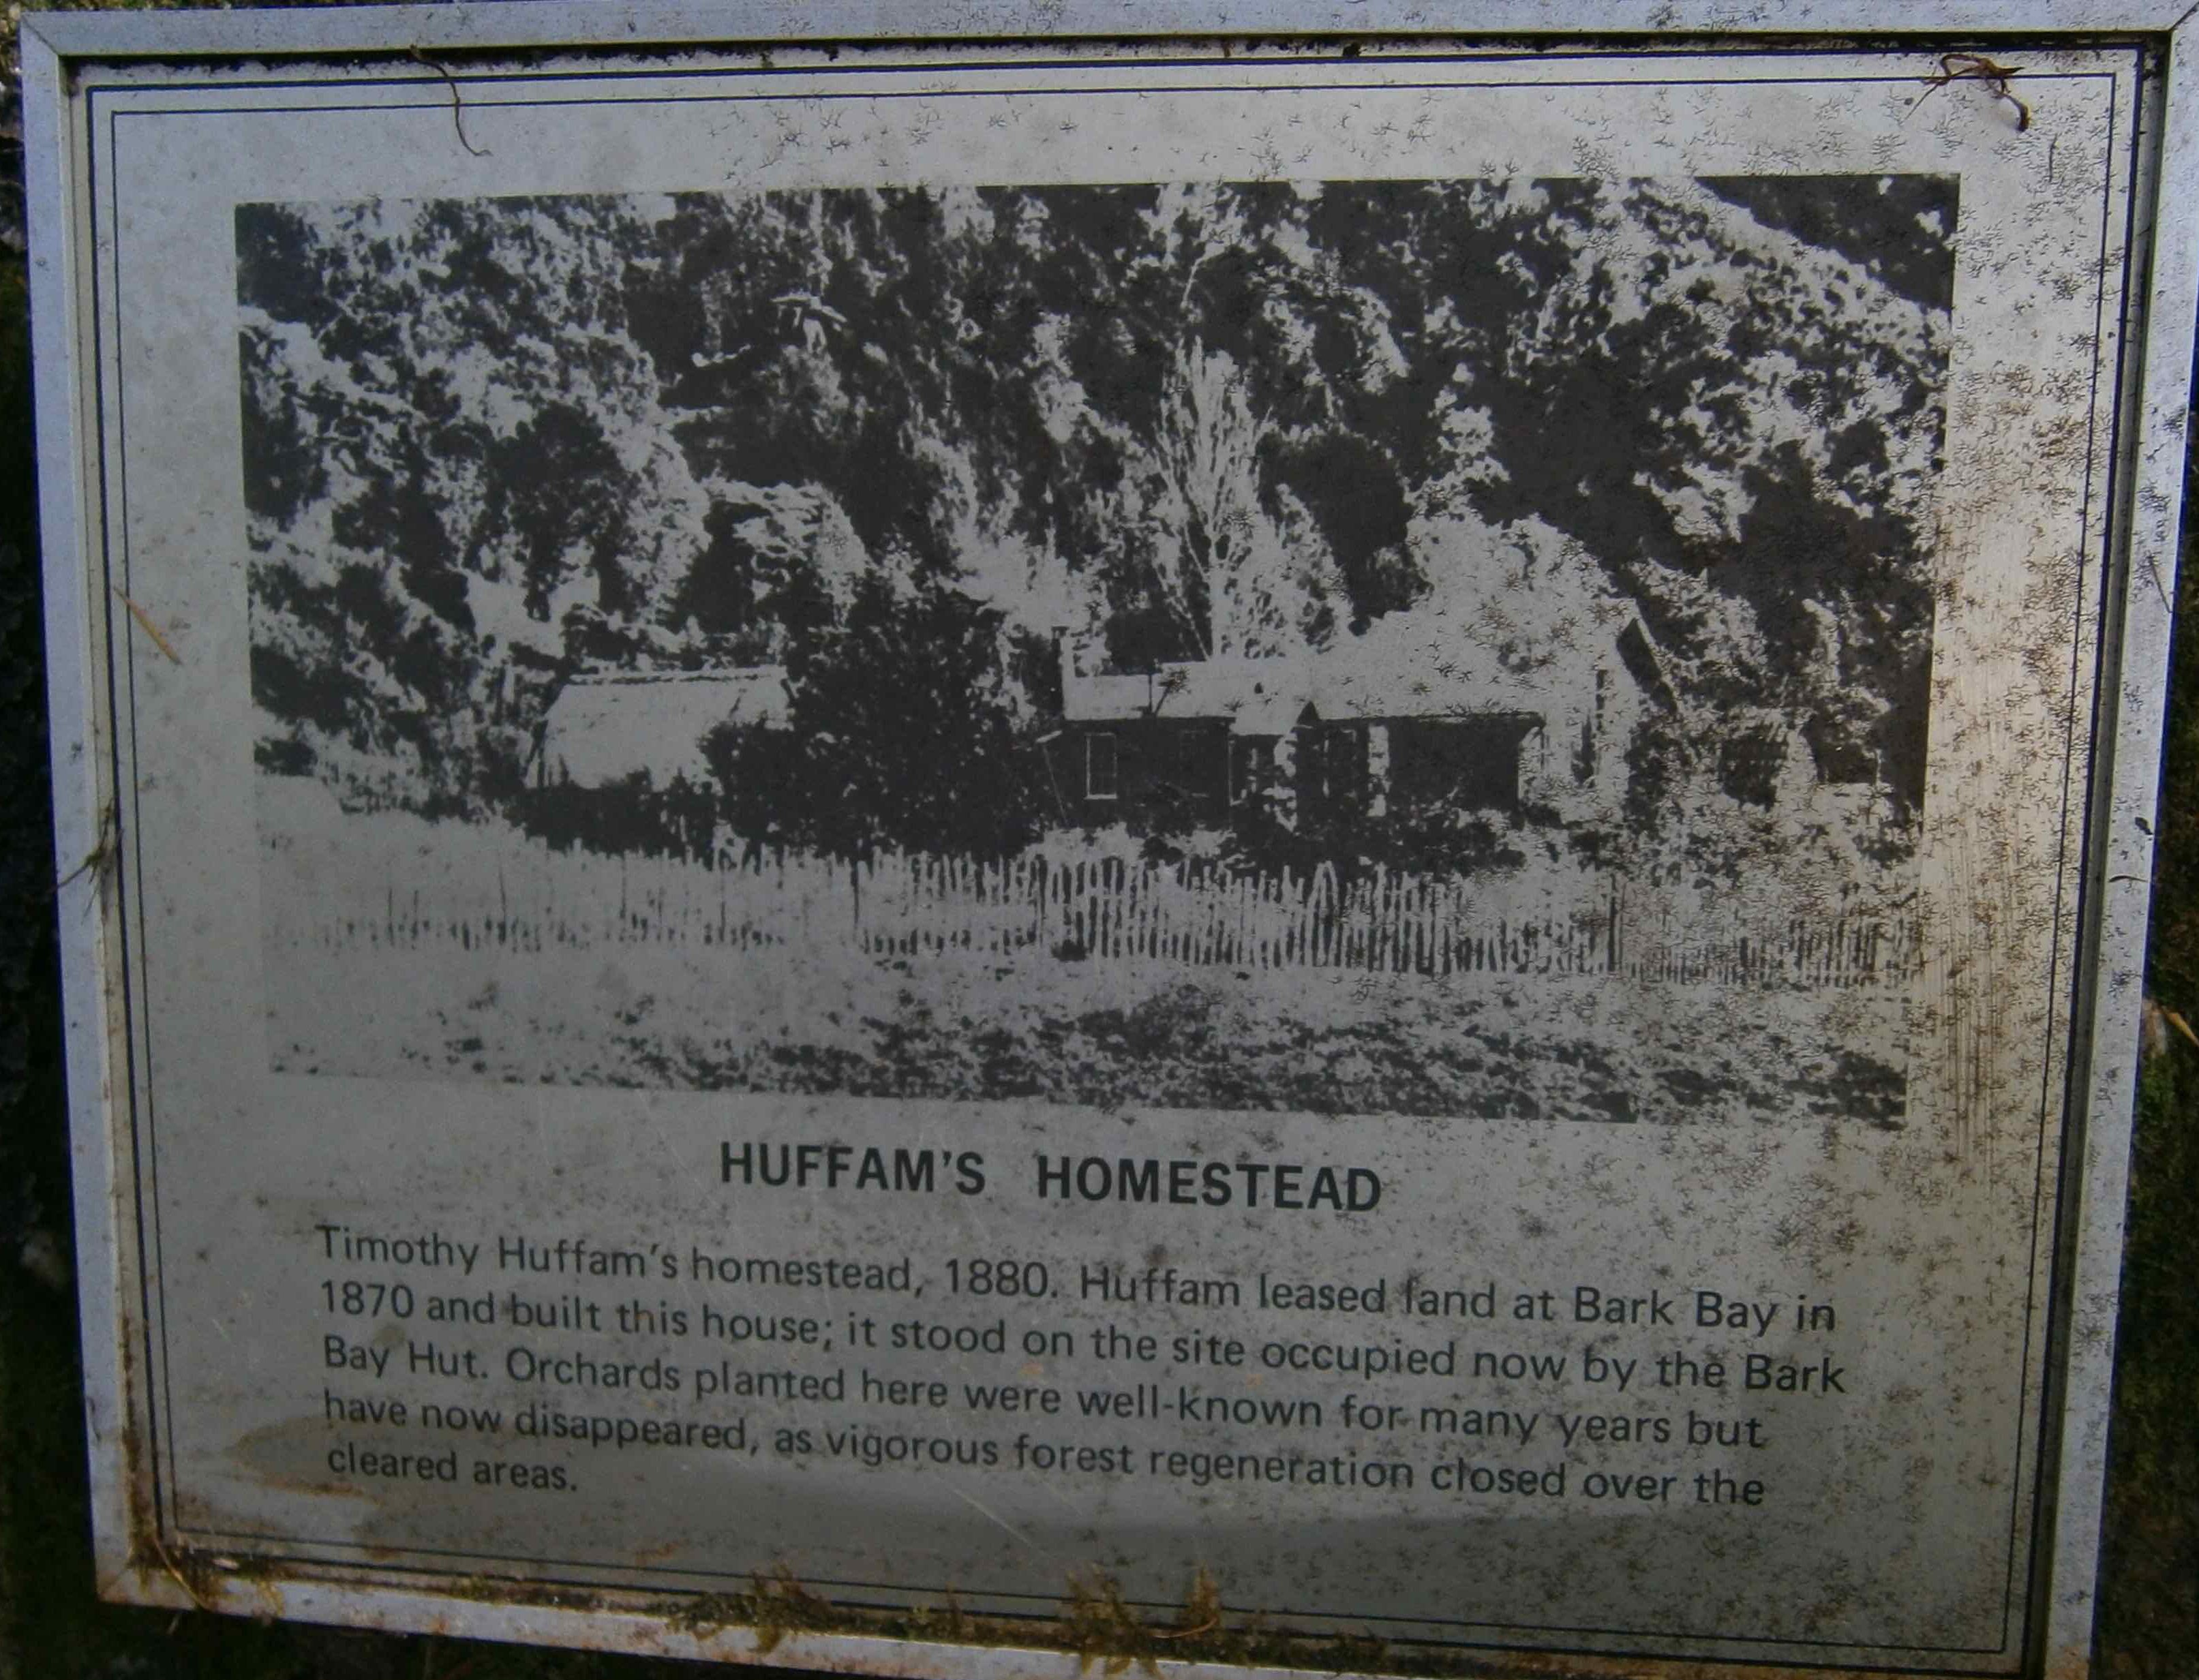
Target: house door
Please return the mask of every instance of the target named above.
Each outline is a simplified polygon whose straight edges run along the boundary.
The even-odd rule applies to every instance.
[[[1365,809],[1368,774],[1368,754],[1365,731],[1357,725],[1304,726],[1298,732],[1297,775],[1300,821],[1308,825],[1324,825],[1356,817]]]

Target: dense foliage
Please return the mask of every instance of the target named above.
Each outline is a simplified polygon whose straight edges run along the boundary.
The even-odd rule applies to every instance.
[[[238,215],[248,503],[253,513],[255,694],[271,721],[262,758],[415,807],[496,802],[522,780],[548,696],[575,668],[783,662],[810,717],[869,703],[828,686],[888,668],[841,655],[869,635],[851,616],[888,599],[936,614],[950,640],[983,623],[998,648],[974,668],[914,656],[895,678],[945,735],[947,776],[1006,777],[1005,746],[1033,726],[1032,647],[1067,629],[1123,663],[1322,649],[1439,599],[1473,532],[1530,521],[1584,547],[1660,642],[1683,697],[1711,720],[1769,709],[1827,761],[1876,764],[1902,801],[1918,797],[1930,610],[1922,534],[1939,441],[1951,183],[1910,179],[1759,184],[1558,181],[913,190],[248,207]],[[1912,254],[1890,270],[1869,235],[1899,225]],[[862,764],[819,748],[805,770],[860,779]]]

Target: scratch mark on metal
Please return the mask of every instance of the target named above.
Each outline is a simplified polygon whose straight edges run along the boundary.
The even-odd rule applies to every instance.
[[[1035,1550],[1041,1549],[1030,1537],[960,1487],[955,1485],[950,1490],[984,1517],[1003,1529],[1026,1548]]]

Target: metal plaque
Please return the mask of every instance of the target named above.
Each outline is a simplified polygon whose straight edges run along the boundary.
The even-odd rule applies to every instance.
[[[934,1675],[1116,1670],[1725,1665],[2071,1676],[2086,1654],[2194,289],[2188,37],[2173,6],[1820,5],[1752,34],[1712,6],[1424,8],[526,6],[26,20],[43,484],[80,1244],[102,1579],[123,1600],[777,1663]]]

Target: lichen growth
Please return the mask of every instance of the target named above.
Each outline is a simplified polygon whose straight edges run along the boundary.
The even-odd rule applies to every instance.
[[[842,1614],[826,1600],[812,1592],[783,1565],[770,1574],[755,1577],[750,1592],[709,1594],[681,1602],[664,1614],[667,1625],[702,1642],[729,1626],[753,1629],[758,1654],[770,1654],[791,1632],[833,1630]]]

